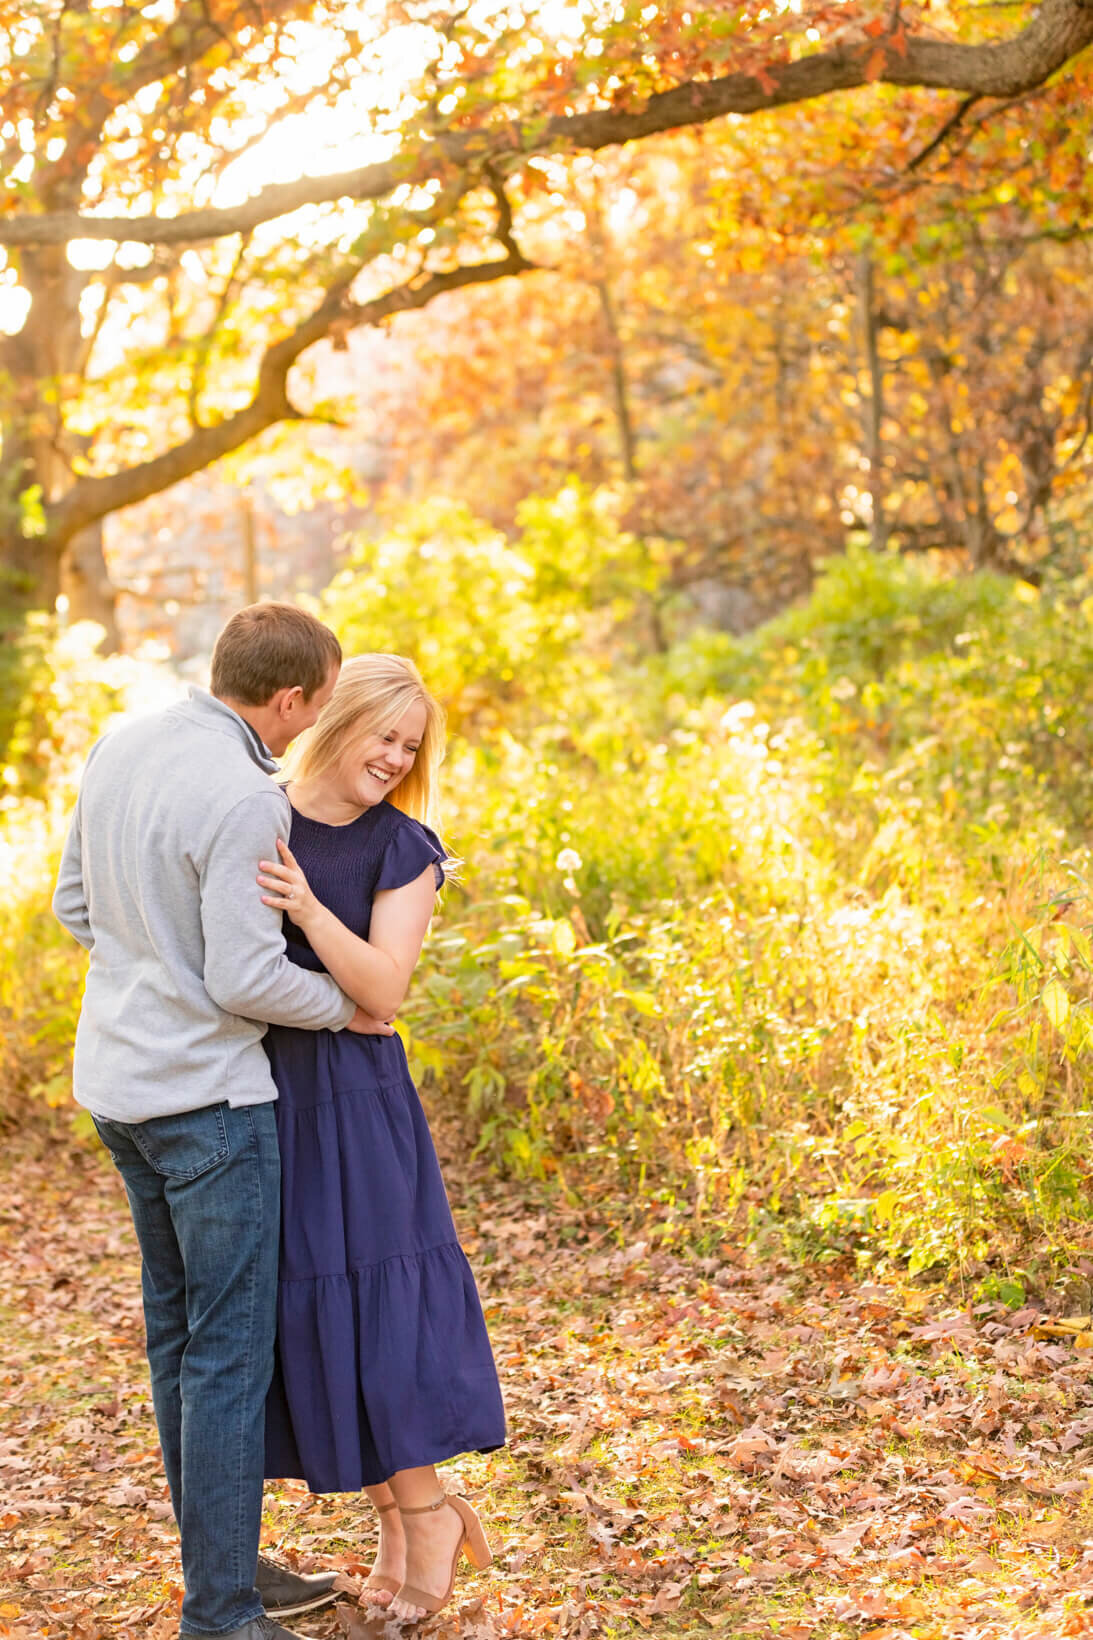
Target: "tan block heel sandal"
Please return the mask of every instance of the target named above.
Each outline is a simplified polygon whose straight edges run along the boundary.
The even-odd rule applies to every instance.
[[[484,1570],[491,1564],[493,1557],[481,1522],[472,1506],[462,1497],[446,1494],[433,1504],[417,1508],[399,1509],[403,1516],[435,1512],[444,1507],[452,1508],[459,1516],[464,1528],[453,1555],[447,1588],[441,1596],[431,1594],[412,1585],[403,1584],[397,1592],[400,1600],[423,1609],[429,1617],[441,1610],[451,1598],[460,1556],[465,1553],[472,1566],[478,1570]]]

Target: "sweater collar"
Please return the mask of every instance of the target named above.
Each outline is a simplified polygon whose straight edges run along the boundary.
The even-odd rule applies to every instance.
[[[278,773],[279,766],[257,732],[234,710],[207,690],[191,685],[189,689],[189,703],[196,715],[210,727],[230,734],[239,739],[255,763],[267,774]]]

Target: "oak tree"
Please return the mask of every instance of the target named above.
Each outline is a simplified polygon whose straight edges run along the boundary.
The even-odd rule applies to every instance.
[[[867,0],[853,6],[809,0],[789,11],[721,0],[699,6],[674,0],[589,0],[572,7],[459,6],[444,0],[396,0],[350,8],[296,0],[0,0],[0,244],[6,252],[6,334],[0,343],[0,435],[3,441],[0,560],[33,602],[51,604],[64,566],[95,580],[94,535],[104,518],[208,466],[277,423],[322,412],[294,392],[293,367],[314,344],[425,306],[443,294],[530,271],[518,224],[530,177],[542,156],[611,150],[670,131],[759,114],[859,89],[916,88],[940,139],[970,107],[1006,106],[1067,77],[1093,38],[1092,0],[1056,0],[988,16]],[[315,173],[241,186],[248,153],[268,154],[279,130],[291,136],[279,163],[301,169],[293,151],[323,129],[327,160]]]

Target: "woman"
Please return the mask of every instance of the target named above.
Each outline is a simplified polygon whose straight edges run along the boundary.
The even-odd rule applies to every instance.
[[[279,1094],[277,1109],[283,1198],[277,1365],[267,1410],[266,1475],[304,1477],[314,1492],[364,1489],[380,1513],[379,1549],[364,1599],[406,1620],[437,1612],[450,1597],[461,1551],[478,1567],[491,1559],[482,1528],[471,1506],[442,1492],[434,1464],[466,1450],[493,1451],[504,1442],[504,1418],[498,1381],[473,1277],[456,1236],[432,1142],[399,1037],[271,1027],[265,1040]],[[403,1001],[443,878],[444,849],[428,825],[443,748],[443,715],[411,662],[379,653],[347,661],[328,707],[295,758],[288,793],[294,812],[289,846],[278,861],[260,862],[264,903],[283,910],[288,956],[303,967],[326,970],[376,1020],[389,1020]]]

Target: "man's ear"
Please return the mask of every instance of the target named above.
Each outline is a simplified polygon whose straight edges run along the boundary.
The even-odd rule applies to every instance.
[[[293,686],[277,692],[274,699],[277,705],[278,715],[282,718],[289,716],[293,710],[303,703],[303,691],[301,686]]]

